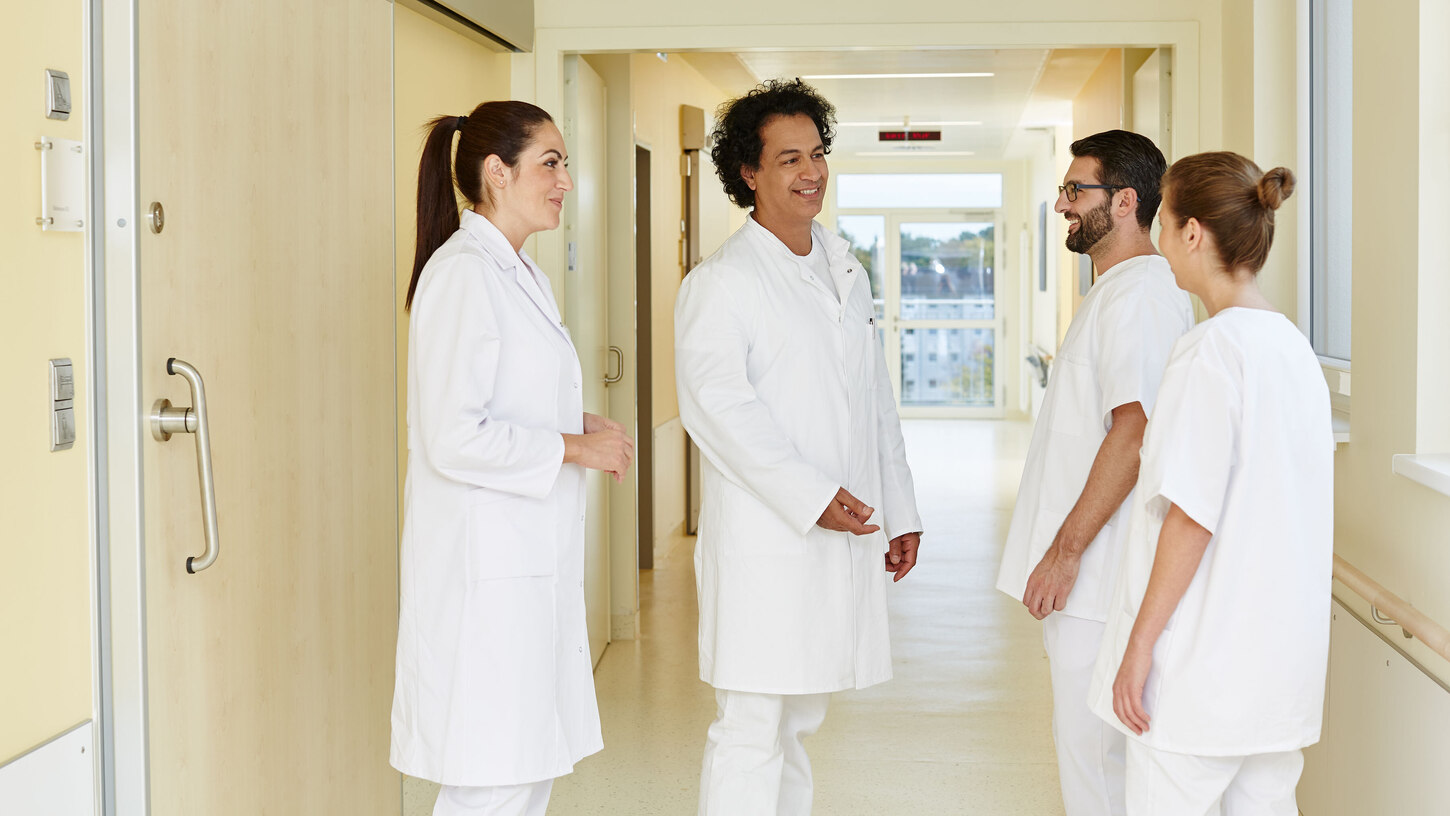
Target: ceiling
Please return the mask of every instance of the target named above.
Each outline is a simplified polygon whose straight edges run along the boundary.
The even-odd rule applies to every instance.
[[[989,49],[918,49],[904,50],[696,53],[680,55],[715,84],[732,94],[741,94],[765,78],[803,77],[836,106],[840,125],[832,154],[837,158],[894,158],[905,164],[927,155],[999,161],[1011,155],[1013,136],[1023,128],[1071,123],[1071,101],[1106,52],[1101,50]],[[878,131],[908,127],[942,132],[941,142],[885,143],[878,141]],[[812,78],[845,74],[955,74],[984,72],[992,76],[884,78]]]

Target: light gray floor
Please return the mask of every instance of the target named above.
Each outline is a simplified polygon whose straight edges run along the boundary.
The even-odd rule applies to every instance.
[[[869,690],[835,694],[826,724],[807,744],[814,762],[817,816],[939,816],[945,814],[1061,816],[1062,812],[1050,734],[1050,691],[1040,626],[1018,603],[993,590],[998,555],[1007,528],[1030,432],[1026,422],[915,420],[904,425],[926,532],[921,565],[890,593],[895,680]],[[697,679],[692,538],[679,538],[659,552],[656,569],[641,573],[642,638],[610,644],[595,674],[606,748],[555,784],[550,815],[683,816],[694,812],[700,750],[715,708],[712,690]],[[405,779],[405,816],[428,816],[437,787],[419,780]]]

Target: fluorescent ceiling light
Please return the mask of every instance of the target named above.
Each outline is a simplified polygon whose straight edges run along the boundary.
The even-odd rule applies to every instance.
[[[972,156],[976,154],[972,151],[858,151],[853,155],[867,157],[932,157],[955,156]]]
[[[864,121],[838,122],[837,127],[874,127],[898,129],[912,129],[933,127],[978,126],[984,124],[980,121],[912,121],[908,124],[904,124],[899,121]]]
[[[931,73],[892,73],[801,75],[800,79],[811,80],[883,79],[920,79],[943,78],[986,78],[995,76],[994,72],[933,72]]]

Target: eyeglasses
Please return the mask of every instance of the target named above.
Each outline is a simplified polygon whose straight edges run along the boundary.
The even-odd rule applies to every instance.
[[[1067,184],[1058,186],[1059,194],[1065,194],[1069,202],[1076,202],[1080,190],[1090,189],[1102,189],[1111,191],[1118,189],[1124,189],[1120,186],[1095,184],[1081,184],[1074,182],[1068,182]]]

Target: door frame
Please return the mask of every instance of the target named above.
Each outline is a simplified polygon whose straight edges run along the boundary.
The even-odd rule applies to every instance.
[[[144,399],[141,390],[139,258],[138,61],[137,0],[90,0],[88,42],[92,152],[90,326],[93,359],[91,381],[94,409],[89,428],[95,441],[91,483],[96,531],[96,699],[100,813],[110,816],[144,816],[149,810],[149,745],[147,692],[143,489]]]

